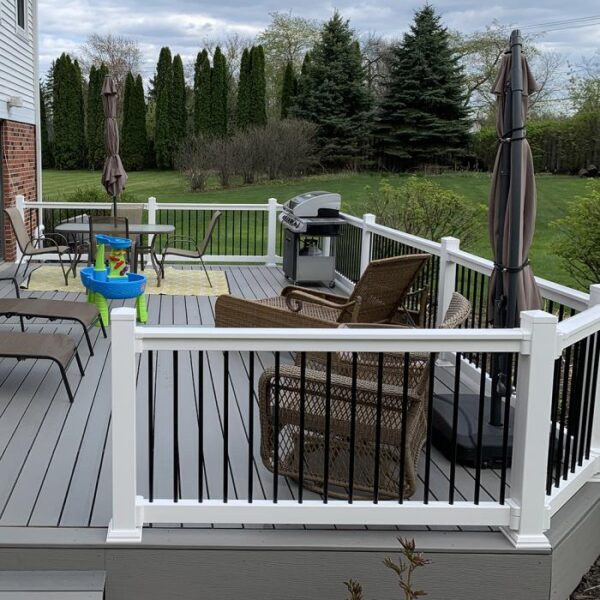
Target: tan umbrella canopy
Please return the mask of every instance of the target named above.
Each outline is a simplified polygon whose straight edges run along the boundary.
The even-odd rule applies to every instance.
[[[119,131],[117,117],[117,90],[115,80],[110,76],[106,76],[104,80],[101,92],[105,119],[105,130],[104,128],[106,156],[102,176],[102,183],[108,193],[112,196],[114,205],[113,211],[113,215],[116,216],[117,210],[117,198],[124,190],[127,180],[127,175],[123,166],[119,153]]]
[[[518,325],[520,311],[542,308],[542,300],[531,269],[528,263],[528,256],[535,229],[536,207],[536,190],[532,155],[524,127],[529,101],[529,94],[538,90],[538,86],[529,68],[526,58],[521,55],[521,35],[516,30],[511,36],[511,52],[505,54],[492,89],[497,98],[497,131],[500,143],[495,163],[489,200],[489,231],[494,257],[495,266],[489,288],[489,314],[496,327],[514,327]]]

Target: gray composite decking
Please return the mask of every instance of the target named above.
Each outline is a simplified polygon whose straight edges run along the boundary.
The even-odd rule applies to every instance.
[[[73,366],[68,371],[76,395],[74,404],[69,404],[57,368],[46,361],[0,360],[0,527],[106,527],[110,517],[111,476],[110,343],[97,330],[92,332],[95,356],[89,357],[84,343],[80,348],[87,374],[82,380]],[[230,352],[229,497],[247,498],[248,484],[248,355]],[[205,497],[221,497],[223,464],[222,450],[223,368],[222,356],[212,353],[205,358],[204,401],[205,435],[205,466],[203,477]],[[198,365],[196,356],[180,352],[180,420],[181,494],[192,499],[197,493],[197,413]],[[155,422],[155,498],[170,498],[172,493],[172,353],[158,353],[156,369]],[[214,323],[214,297],[152,296],[148,297],[149,324],[210,325]],[[226,271],[231,293],[251,298],[277,295],[286,281],[280,269],[258,266],[214,266]],[[148,494],[147,437],[147,379],[148,359],[145,355],[138,363],[138,442],[139,454],[138,483],[141,493]],[[273,476],[261,463],[259,453],[260,431],[256,406],[254,426],[253,494],[255,498],[272,498]],[[431,471],[431,499],[448,499],[449,462],[433,448]],[[476,473],[459,465],[456,474],[456,500],[473,499]],[[499,494],[500,476],[496,470],[488,469],[482,472],[481,500],[495,500]],[[28,324],[31,331],[67,333],[81,337],[81,330],[72,324],[38,321]],[[291,481],[279,477],[278,492],[280,498],[297,498],[297,486]],[[25,292],[23,296],[28,296],[85,301],[83,294]],[[255,379],[274,358],[266,353],[257,353]],[[0,281],[0,297],[15,293],[9,283]],[[421,482],[413,499],[422,499],[424,463],[420,460]],[[17,321],[1,319],[0,330],[18,328]],[[440,391],[449,391],[439,379],[436,385]],[[305,498],[317,496],[305,492]]]

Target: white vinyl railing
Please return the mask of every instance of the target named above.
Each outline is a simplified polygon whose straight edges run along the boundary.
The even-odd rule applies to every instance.
[[[114,543],[140,541],[144,523],[224,523],[315,524],[497,526],[520,548],[547,548],[550,544],[543,533],[549,528],[551,516],[585,483],[593,479],[600,470],[600,402],[596,403],[593,419],[592,451],[565,483],[550,496],[545,495],[553,387],[551,374],[564,346],[600,331],[600,311],[594,306],[578,315],[575,321],[568,319],[559,324],[556,316],[539,310],[521,313],[521,327],[512,330],[360,329],[226,329],[194,327],[136,326],[134,310],[125,308],[112,311],[112,429],[113,451],[113,514],[107,540]],[[147,351],[364,352],[420,352],[446,354],[458,352],[518,353],[518,385],[516,390],[510,488],[505,502],[487,501],[428,502],[408,500],[401,504],[397,501],[364,501],[280,500],[203,500],[156,498],[151,500],[140,496],[136,481],[136,361],[138,356]],[[600,297],[599,286],[592,295]]]

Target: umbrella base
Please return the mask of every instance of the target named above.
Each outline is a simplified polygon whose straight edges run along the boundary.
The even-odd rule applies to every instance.
[[[459,396],[456,443],[456,460],[459,464],[472,467],[476,467],[478,452],[477,442],[478,434],[479,395],[462,394]],[[454,399],[453,394],[443,395],[434,394],[432,410],[432,442],[449,460],[453,459],[452,443],[453,435]],[[503,464],[503,450],[504,426],[493,426],[489,424],[490,406],[491,398],[486,397],[484,401],[484,414],[482,432],[481,460],[483,468],[489,468]],[[511,410],[509,424],[506,465],[510,464],[512,453],[513,411]]]

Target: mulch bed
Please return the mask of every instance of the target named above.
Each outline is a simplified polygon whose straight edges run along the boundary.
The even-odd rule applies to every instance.
[[[600,600],[600,558],[599,558],[583,578],[580,584],[570,597],[569,600]]]

